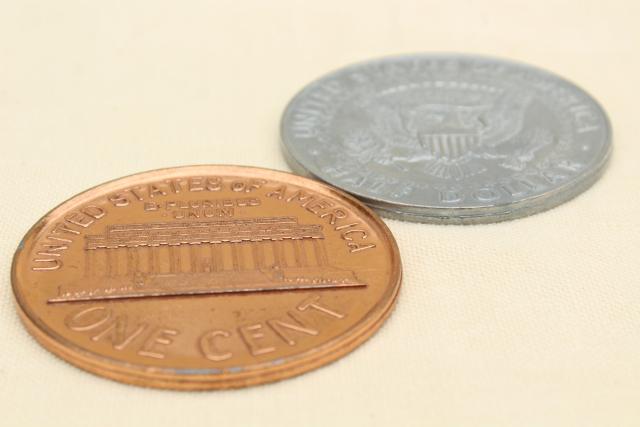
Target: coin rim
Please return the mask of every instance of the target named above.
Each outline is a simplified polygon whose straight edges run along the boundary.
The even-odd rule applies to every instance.
[[[329,363],[349,353],[365,341],[379,329],[391,312],[397,300],[402,278],[402,269],[399,251],[394,237],[384,222],[369,208],[352,196],[321,182],[278,170],[239,165],[204,164],[156,169],[124,176],[92,187],[71,197],[49,211],[31,227],[23,237],[14,254],[11,272],[12,288],[17,311],[26,329],[44,348],[73,365],[90,372],[111,379],[135,385],[182,390],[198,390],[235,388],[277,381],[304,373]],[[381,237],[388,242],[391,261],[390,279],[385,294],[364,316],[362,320],[337,337],[309,350],[287,357],[280,363],[268,362],[252,365],[249,369],[232,373],[218,369],[219,373],[212,373],[217,369],[183,369],[190,372],[179,372],[181,368],[152,367],[116,360],[80,347],[57,333],[49,327],[29,308],[20,291],[17,273],[19,259],[25,248],[24,243],[31,237],[35,237],[48,218],[94,198],[95,191],[108,192],[110,187],[119,188],[120,182],[134,178],[144,181],[159,175],[164,177],[183,176],[192,170],[196,173],[204,170],[216,169],[216,174],[226,176],[268,175],[264,178],[300,186],[319,193],[343,199],[370,224],[378,226]]]
[[[326,73],[308,83],[298,90],[285,106],[280,118],[280,147],[286,162],[293,171],[304,176],[318,180],[349,193],[368,205],[383,217],[414,222],[467,225],[500,222],[520,218],[548,210],[570,200],[590,188],[605,171],[613,152],[611,122],[605,110],[597,99],[579,85],[555,73],[524,62],[487,55],[447,52],[440,53],[413,53],[384,56],[351,63]],[[582,172],[560,186],[543,193],[524,198],[510,203],[488,204],[473,206],[447,207],[430,205],[424,205],[374,197],[349,189],[315,173],[305,166],[295,154],[294,137],[287,141],[285,128],[295,102],[305,93],[322,82],[367,65],[413,59],[424,59],[443,60],[447,59],[474,60],[499,63],[514,67],[523,68],[561,82],[581,93],[595,105],[602,115],[604,123],[604,143],[602,149],[597,153],[593,167]]]

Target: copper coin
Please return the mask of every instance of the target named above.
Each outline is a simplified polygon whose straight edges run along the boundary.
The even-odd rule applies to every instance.
[[[12,282],[18,310],[27,329],[44,347],[78,367],[115,380],[145,386],[180,389],[214,389],[246,386],[283,379],[319,367],[353,350],[376,331],[390,313],[401,283],[401,266],[396,243],[386,226],[374,213],[353,198],[320,182],[277,171],[237,166],[192,166],[145,172],[109,182],[75,196],[49,212],[28,232],[14,256]]]

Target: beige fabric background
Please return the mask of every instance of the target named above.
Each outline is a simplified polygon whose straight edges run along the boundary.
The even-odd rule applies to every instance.
[[[636,1],[355,1],[17,1],[0,1],[0,166],[3,191],[0,210],[0,425],[11,426],[209,425],[214,426],[378,426],[395,425],[476,426],[640,426],[640,167],[638,103],[640,6]],[[134,172],[168,166],[209,163],[247,164],[287,170],[278,146],[278,122],[285,104],[296,91],[312,79],[342,65],[375,56],[416,51],[461,51],[496,55],[532,63],[564,75],[590,91],[606,107],[614,128],[615,152],[607,173],[593,188],[566,205],[526,219],[486,226],[436,226],[387,221],[397,238],[404,261],[405,280],[395,313],[372,340],[332,365],[280,383],[236,391],[192,393],[151,390],[118,384],[80,371],[46,352],[24,331],[14,311],[9,279],[12,252],[25,231],[52,206],[89,187]]]

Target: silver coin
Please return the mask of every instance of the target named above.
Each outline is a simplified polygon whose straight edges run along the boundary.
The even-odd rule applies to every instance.
[[[384,58],[354,65],[335,71],[310,84],[295,96],[283,114],[281,129],[284,152],[291,167],[297,172],[315,177],[357,196],[386,216],[420,222],[461,223],[485,223],[517,218],[551,208],[575,196],[587,188],[601,175],[611,150],[609,120],[600,105],[582,89],[553,74],[527,65],[491,58],[460,55],[425,55]]]

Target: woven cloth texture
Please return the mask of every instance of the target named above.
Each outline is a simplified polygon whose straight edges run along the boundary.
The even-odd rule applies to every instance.
[[[506,0],[468,1],[188,1],[18,1],[0,0],[0,167],[3,184],[0,213],[0,421],[3,426],[261,426],[640,426],[640,156],[638,107],[640,66],[640,2],[575,0],[527,2]],[[373,338],[340,361],[298,377],[270,385],[220,392],[174,392],[127,386],[77,370],[40,347],[19,323],[10,286],[10,266],[14,250],[27,229],[52,207],[90,186],[139,171],[189,164],[242,164],[288,170],[279,148],[279,118],[288,100],[309,81],[345,64],[384,55],[425,51],[478,53],[519,60],[556,72],[588,90],[608,110],[614,133],[614,154],[605,175],[591,189],[562,206],[524,219],[484,226],[439,226],[386,220],[398,241],[404,265],[404,282],[395,312]]]

